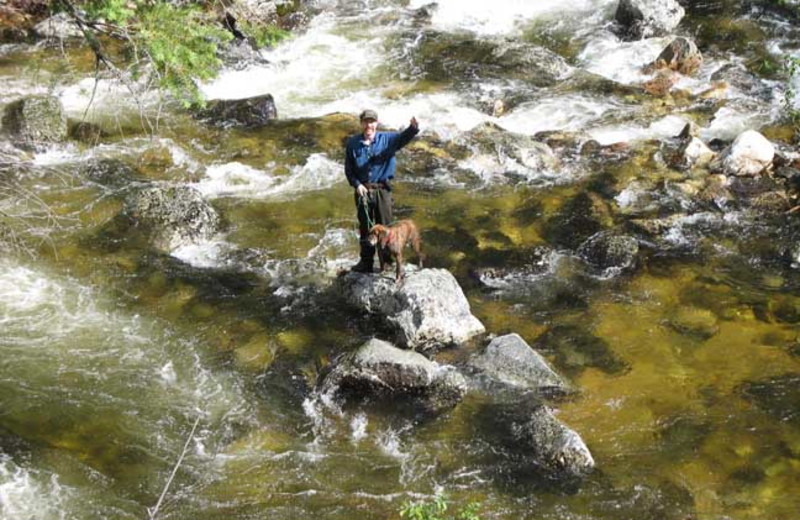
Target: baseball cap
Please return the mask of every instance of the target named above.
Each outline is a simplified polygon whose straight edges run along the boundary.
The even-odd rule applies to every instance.
[[[367,109],[363,111],[362,111],[359,117],[360,120],[362,121],[366,119],[378,120],[378,115],[376,111],[371,109]]]

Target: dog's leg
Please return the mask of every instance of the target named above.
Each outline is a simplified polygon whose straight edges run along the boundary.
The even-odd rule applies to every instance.
[[[402,253],[402,249],[397,252],[395,256],[396,266],[396,284],[398,285],[402,284],[404,278],[403,257]]]
[[[385,253],[384,248],[379,246],[377,249],[378,256],[379,260],[379,268],[381,273],[383,273],[385,269],[386,265],[384,253]]]
[[[424,256],[421,251],[421,241],[418,233],[415,232],[412,237],[412,246],[417,256],[420,269],[422,269],[424,261]]]

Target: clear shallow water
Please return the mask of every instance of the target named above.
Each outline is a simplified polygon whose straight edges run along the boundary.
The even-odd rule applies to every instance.
[[[468,152],[453,170],[431,171],[416,158],[428,148],[447,151],[480,123],[491,122],[526,136],[545,130],[582,130],[601,142],[658,139],[677,133],[684,120],[679,110],[657,113],[614,95],[544,89],[503,116],[493,117],[476,105],[473,86],[427,85],[385,74],[379,60],[353,50],[384,43],[410,24],[406,8],[373,2],[364,10],[343,6],[314,20],[308,32],[269,52],[269,67],[225,74],[208,91],[222,98],[273,92],[282,118],[320,116],[337,110],[355,114],[366,105],[378,106],[386,125],[402,128],[415,113],[430,139],[402,153],[397,185],[398,215],[413,217],[422,228],[430,264],[452,270],[465,288],[475,313],[493,334],[517,332],[539,349],[582,391],[577,398],[557,404],[559,417],[583,436],[599,467],[577,490],[549,486],[497,441],[490,406],[476,393],[450,413],[424,422],[390,408],[340,414],[311,405],[308,391],[321,368],[377,332],[372,323],[331,301],[325,290],[339,269],[356,260],[351,193],[339,175],[337,151],[347,127],[324,130],[310,146],[273,132],[213,131],[178,116],[164,121],[165,139],[120,139],[94,147],[75,145],[37,155],[16,181],[39,194],[61,223],[34,258],[5,257],[0,264],[0,513],[10,518],[144,518],[157,499],[197,417],[202,421],[162,511],[161,518],[395,518],[402,502],[445,490],[457,504],[480,500],[485,518],[599,519],[611,518],[792,519],[797,510],[800,434],[792,407],[796,405],[798,272],[765,260],[758,243],[775,239],[735,216],[686,218],[668,235],[679,253],[645,258],[636,271],[615,278],[587,274],[571,250],[556,250],[532,267],[521,253],[549,243],[548,223],[596,170],[572,176],[560,168],[541,177],[549,182],[507,182],[507,166]],[[96,157],[118,157],[135,163],[145,179],[192,184],[208,197],[227,221],[222,234],[211,241],[160,256],[107,231],[126,191],[85,182],[79,167]],[[480,10],[474,3],[445,3],[431,23],[439,30],[486,28],[481,34],[520,34],[540,19],[567,19],[597,8],[580,31],[581,41],[606,40],[602,4],[505,2],[495,11]],[[609,52],[579,54],[575,65],[634,83],[630,45],[610,43]],[[471,271],[501,264],[520,270],[492,292],[475,283]],[[598,167],[613,178],[626,179],[656,165],[637,159]],[[722,108],[705,131],[729,131],[734,122]],[[768,120],[770,102],[740,116]],[[689,321],[714,330],[688,333],[677,324]],[[442,352],[442,361],[457,361],[469,352]]]

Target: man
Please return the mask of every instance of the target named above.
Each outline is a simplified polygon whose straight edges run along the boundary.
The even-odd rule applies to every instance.
[[[371,226],[377,224],[390,225],[393,219],[393,205],[391,181],[394,177],[396,152],[410,142],[419,131],[418,123],[415,117],[411,118],[409,127],[402,132],[377,132],[378,116],[376,112],[368,109],[363,111],[359,117],[363,133],[349,137],[346,145],[345,172],[348,182],[356,190],[354,194],[359,224],[360,242],[360,261],[351,270],[370,274],[373,270],[375,247],[369,243],[368,234]]]

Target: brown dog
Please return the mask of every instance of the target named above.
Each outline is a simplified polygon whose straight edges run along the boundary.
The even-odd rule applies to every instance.
[[[387,250],[394,258],[396,265],[396,283],[400,284],[404,278],[403,259],[403,249],[408,243],[412,246],[419,259],[419,267],[423,266],[424,255],[420,252],[420,236],[416,226],[412,220],[401,220],[388,227],[378,223],[369,230],[369,243],[379,248],[380,272],[384,271],[386,264],[385,254]]]

